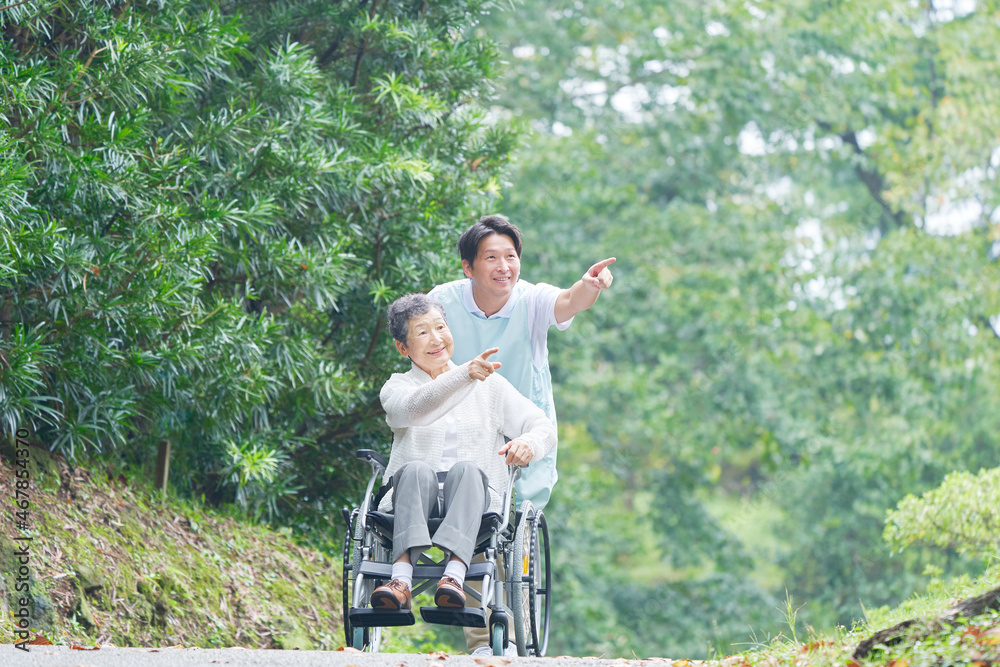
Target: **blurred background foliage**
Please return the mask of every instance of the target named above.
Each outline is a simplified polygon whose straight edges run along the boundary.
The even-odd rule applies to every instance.
[[[991,476],[945,477],[997,466],[1000,364],[1000,188],[998,3],[975,0],[877,1],[868,3],[579,1],[461,2],[189,2],[34,2],[3,8],[0,160],[0,419],[6,433],[30,425],[39,444],[73,457],[97,457],[113,465],[146,466],[160,439],[174,442],[173,483],[179,492],[243,505],[250,515],[292,524],[317,541],[339,542],[336,507],[356,499],[363,469],[349,455],[358,445],[387,445],[376,390],[399,363],[380,320],[393,296],[461,275],[453,247],[459,231],[485,211],[502,211],[526,232],[523,278],[567,286],[598,258],[616,256],[614,288],[550,344],[560,423],[560,483],[548,509],[556,567],[553,654],[697,656],[732,652],[795,626],[846,624],[923,586],[924,567],[951,574],[976,568],[995,553],[995,504],[980,489]],[[971,530],[924,540],[937,517],[950,524],[971,517]]]
[[[617,255],[615,286],[564,334],[549,337],[561,427],[560,485],[548,510],[557,550],[559,592],[572,591],[571,603],[556,606],[556,651],[574,654],[699,656],[733,649],[802,626],[849,625],[869,608],[894,602],[926,583],[921,574],[928,565],[950,573],[979,568],[996,547],[957,557],[954,541],[936,540],[944,554],[913,547],[894,555],[882,538],[886,515],[904,496],[933,489],[951,471],[997,466],[1000,365],[998,272],[1000,132],[989,116],[1000,100],[995,39],[1000,13],[997,2],[878,2],[865,4],[801,2],[525,2],[480,28],[504,43],[508,59],[500,118],[529,123],[533,133],[517,157],[502,208],[528,232],[524,277],[567,285],[594,259]],[[986,518],[997,513],[987,497],[968,495],[984,481],[973,478],[957,491]],[[926,516],[926,500],[909,499],[906,516]],[[985,540],[995,522],[981,517],[974,532]],[[954,509],[944,523],[970,515]]]

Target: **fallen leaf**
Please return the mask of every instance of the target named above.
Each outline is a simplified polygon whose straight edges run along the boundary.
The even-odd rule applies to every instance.
[[[41,635],[36,635],[35,638],[27,642],[30,645],[52,645],[52,642],[45,637]]]
[[[832,642],[817,641],[802,646],[800,649],[800,653],[807,653],[822,647],[831,645],[834,643]]]
[[[77,645],[71,645],[70,648],[71,650],[92,651],[100,650],[100,647],[85,647]]]
[[[982,628],[978,626],[968,626],[963,630],[962,635],[965,636],[969,636],[978,637],[982,632]]]
[[[493,656],[491,657],[478,657],[474,658],[475,662],[486,667],[503,667],[511,662],[511,660],[498,656]]]
[[[349,652],[356,652],[361,653],[362,651],[353,647],[346,646],[342,646],[337,649],[338,651]]]
[[[889,662],[886,667],[908,667],[910,663],[905,659],[899,659]]]
[[[1000,644],[1000,628],[992,628],[980,633],[977,640],[978,643],[986,645],[996,645]]]

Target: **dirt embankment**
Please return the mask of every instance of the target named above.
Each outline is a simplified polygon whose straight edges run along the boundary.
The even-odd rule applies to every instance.
[[[0,442],[0,573],[0,642],[17,642],[17,615],[30,614],[32,627],[55,643],[112,644],[120,646],[229,646],[330,649],[342,646],[340,560],[294,544],[286,533],[221,517],[185,503],[160,500],[153,491],[129,487],[123,475],[110,479],[106,473],[70,467],[64,460],[32,446],[18,458],[12,443]],[[30,484],[17,499],[17,469],[28,469]],[[20,575],[29,590],[17,590]]]

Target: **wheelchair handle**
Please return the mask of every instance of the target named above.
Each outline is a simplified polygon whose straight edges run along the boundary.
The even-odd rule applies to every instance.
[[[367,449],[360,449],[355,452],[356,457],[369,463],[374,473],[384,474],[387,467],[387,461],[384,456],[375,450]]]

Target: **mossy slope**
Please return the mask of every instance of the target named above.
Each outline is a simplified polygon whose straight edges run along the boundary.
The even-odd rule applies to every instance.
[[[14,591],[14,537],[29,535],[32,612],[34,626],[54,643],[110,643],[122,646],[229,646],[332,649],[343,645],[339,559],[296,545],[286,533],[227,519],[182,502],[159,500],[151,490],[130,487],[124,478],[69,467],[65,462],[31,447],[30,532],[19,531],[14,519],[15,479],[10,451],[0,452],[0,501],[4,509],[0,521],[0,642],[15,641],[14,611],[19,603]]]

